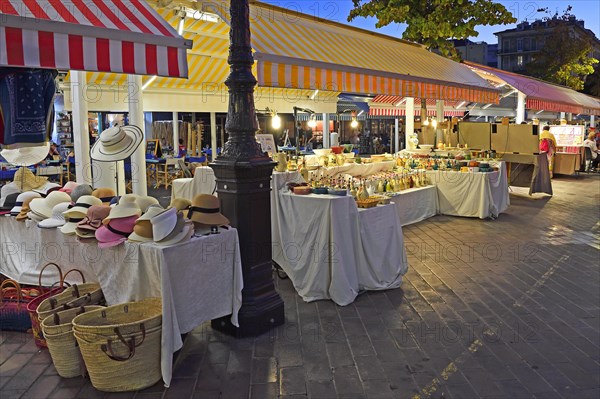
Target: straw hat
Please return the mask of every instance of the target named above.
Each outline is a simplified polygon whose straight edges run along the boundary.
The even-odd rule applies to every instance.
[[[44,218],[50,218],[52,215],[52,211],[55,206],[60,203],[65,202],[70,203],[71,199],[67,193],[58,191],[54,191],[49,194],[46,198],[37,198],[32,200],[29,205],[31,211],[40,216]]]
[[[101,248],[109,248],[120,244],[126,241],[128,236],[132,233],[138,216],[135,215],[127,217],[113,219],[96,230],[95,235],[98,242],[98,246]]]
[[[0,187],[0,206],[2,206],[7,196],[14,193],[18,193],[16,194],[22,193],[22,191],[14,182],[10,182]]]
[[[32,211],[29,211],[27,214],[27,218],[37,223],[39,223],[47,218],[41,216],[37,214]]]
[[[190,239],[194,231],[193,224],[191,221],[187,220],[183,217],[183,215],[180,211],[177,215],[176,224],[174,228],[170,234],[160,241],[156,241],[156,244],[160,246],[170,246]]]
[[[207,194],[200,194],[195,196],[187,216],[192,221],[209,225],[227,225],[230,223],[228,219],[220,213],[220,204],[219,199],[215,196]]]
[[[41,187],[36,188],[31,190],[38,193],[43,197],[45,197],[49,194],[54,191],[59,191],[60,187],[61,188],[59,184],[51,182],[47,182],[46,184]]]
[[[107,188],[103,187],[104,188],[99,188],[95,189],[92,193],[92,195],[98,198],[106,205],[108,205],[112,199],[116,196],[116,192],[111,188]]]
[[[175,207],[178,211],[187,211],[188,209],[192,204],[190,200],[182,198],[176,198],[172,200],[170,205],[171,207]]]
[[[141,209],[142,213],[146,213],[147,209],[151,206],[160,204],[156,198],[149,196],[140,196],[136,198],[136,202],[140,209]]]
[[[11,212],[11,214],[18,209],[18,213],[15,212],[16,220],[21,221],[27,219],[27,215],[30,211],[29,205],[32,200],[36,198],[42,198],[38,193],[30,192],[22,193],[23,197],[19,196],[17,199],[17,205],[22,199],[22,204],[19,206],[18,204]]]
[[[151,205],[148,209],[140,218],[138,218],[135,224],[133,232],[129,237],[128,241],[143,242],[153,241],[153,230],[152,226],[151,219],[157,215],[163,212],[165,210],[159,205]]]
[[[58,191],[68,192],[66,193],[71,194],[74,188],[76,188],[80,184],[73,181],[69,181]]]
[[[49,152],[50,144],[51,143],[47,142],[42,145],[34,146],[30,146],[13,149],[3,149],[0,153],[6,160],[8,162],[15,165],[26,166],[34,165],[45,159]]]
[[[74,205],[64,212],[65,215],[70,217],[75,214],[82,214],[82,217],[85,217],[89,208],[94,205],[101,206],[103,202],[98,198],[91,195],[82,195]]]
[[[137,204],[136,201],[137,196],[130,194],[124,194],[120,199],[117,205],[111,208],[109,216],[104,220],[104,224],[108,224],[109,220],[115,219],[124,218],[132,216],[136,216],[136,220],[141,214],[141,210]]]
[[[32,171],[24,167],[20,167],[16,172],[13,178],[13,181],[18,187],[22,192],[29,191],[42,186],[46,184],[48,178],[44,176],[38,176],[34,175]]]
[[[75,203],[78,201],[81,196],[88,195],[92,195],[92,188],[90,185],[86,184],[81,184],[72,189],[74,190],[70,193],[72,202]]]
[[[52,216],[49,218],[42,221],[38,223],[38,226],[42,228],[56,228],[62,226],[66,223],[63,213],[68,208],[69,204],[68,202],[63,202],[54,206],[52,210]]]
[[[133,154],[133,153],[143,141],[144,135],[142,131],[139,127],[132,125],[126,126],[118,126],[107,129],[103,131],[91,149],[90,155],[93,160],[100,161],[118,161],[123,160]]]
[[[110,208],[102,205],[92,205],[87,211],[85,218],[81,221],[77,223],[76,228],[76,233],[78,237],[85,238],[95,238],[95,231],[102,226],[102,221],[108,216],[110,212]]]
[[[11,210],[16,206],[17,198],[19,197],[20,193],[13,193],[8,195],[5,199],[3,204],[0,208],[0,215],[3,215],[11,213]]]

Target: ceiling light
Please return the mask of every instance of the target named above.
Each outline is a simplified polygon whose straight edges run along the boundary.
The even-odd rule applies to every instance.
[[[435,119],[434,118],[431,122],[432,127],[435,128],[437,127],[437,120]]]
[[[311,100],[315,100],[313,99],[315,98],[319,91],[317,88],[310,97]]]
[[[429,118],[426,119],[421,123],[425,126],[429,126]]]
[[[349,125],[353,128],[357,128],[358,126],[358,122],[354,117]]]
[[[307,124],[308,124],[309,127],[313,129],[317,126],[316,118],[315,114],[311,114],[310,118]]]
[[[359,116],[363,114],[364,112],[364,110],[361,110],[358,114],[357,116]]]
[[[154,75],[147,81],[142,86],[142,91],[144,90],[158,78],[156,77],[158,76]]]
[[[543,110],[540,110],[534,114],[537,115],[538,115],[542,113],[543,112],[545,111]]]
[[[274,114],[272,117],[272,122],[271,120],[272,126],[273,128],[277,130],[278,129],[281,127],[281,119],[277,112],[274,112]]]

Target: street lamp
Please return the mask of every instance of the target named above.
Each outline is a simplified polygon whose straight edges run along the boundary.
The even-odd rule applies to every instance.
[[[298,129],[297,116],[298,112],[310,113],[310,119],[308,123],[309,127],[313,129],[317,126],[316,119],[315,111],[311,110],[311,109],[294,106],[293,108],[294,124],[294,134],[296,141],[296,155],[298,155],[299,149],[299,133]]]
[[[277,130],[281,128],[281,118],[278,114],[277,111],[271,109],[267,107],[265,110],[256,110],[256,113],[263,114],[265,114],[271,116],[271,125],[273,129]]]

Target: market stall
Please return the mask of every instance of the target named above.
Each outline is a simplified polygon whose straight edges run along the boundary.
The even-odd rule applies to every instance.
[[[302,178],[298,173],[274,173],[273,178],[272,202],[271,210],[273,245],[273,259],[289,276],[299,294],[306,301],[329,299],[342,306],[352,303],[360,291],[398,288],[408,267],[401,229],[395,207],[391,205],[379,206],[369,209],[358,209],[354,200],[350,196],[314,195],[299,196],[286,191],[286,183],[291,182],[300,182]]]
[[[11,217],[0,217],[0,241],[2,245],[0,273],[25,284],[37,285],[39,272],[44,263],[55,262],[66,269],[75,268],[81,270],[89,281],[99,281],[109,305],[153,297],[162,297],[163,319],[161,363],[163,380],[167,386],[171,382],[173,353],[182,347],[181,336],[206,321],[229,315],[233,324],[237,325],[237,313],[241,306],[241,293],[243,281],[237,231],[233,229],[225,230],[218,234],[192,238],[190,241],[170,247],[159,247],[152,243],[139,244],[126,242],[122,245],[100,250],[96,242],[88,243],[63,234],[55,229],[38,228],[33,221],[19,222]],[[57,272],[50,269],[43,281],[49,285],[59,280]]]

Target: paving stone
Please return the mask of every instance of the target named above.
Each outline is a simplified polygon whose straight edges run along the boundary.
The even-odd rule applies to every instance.
[[[34,354],[32,353],[15,353],[8,358],[5,362],[0,365],[0,376],[4,378],[13,376],[18,373],[21,368],[27,364]]]
[[[364,395],[364,391],[356,367],[352,366],[342,366],[334,369],[334,379],[336,390],[339,395],[353,395],[355,394]]]
[[[21,398],[26,399],[36,399],[46,397],[57,387],[61,380],[61,378],[57,376],[41,376],[40,378],[36,379],[34,383],[28,388]]]
[[[240,399],[247,399],[249,395],[250,383],[250,373],[227,373],[224,377],[223,382],[221,388],[223,398]]]
[[[251,385],[250,390],[250,399],[275,399],[279,397],[279,384],[275,382],[263,384],[255,384]]]
[[[193,394],[196,383],[196,380],[191,378],[173,378],[169,387],[164,394],[164,399],[169,399],[190,398]]]
[[[342,366],[353,365],[354,361],[349,347],[347,343],[343,342],[344,343],[327,343],[326,345],[327,355],[329,359],[329,364],[333,367],[338,367]]]
[[[368,336],[355,336],[351,337],[348,337],[348,341],[353,357],[360,356],[367,356],[376,354],[375,349],[374,349]]]
[[[47,364],[37,364],[29,363],[22,368],[3,386],[2,390],[27,390],[31,385],[44,371],[48,366]]]
[[[288,368],[282,368],[280,371],[280,391],[281,395],[307,394],[305,379],[305,372],[303,367],[290,367]]]
[[[359,356],[355,357],[356,367],[359,373],[360,377],[363,382],[369,380],[381,380],[385,373],[380,361],[378,357],[374,356]]]
[[[277,372],[278,368],[277,359],[272,357],[273,358],[254,358],[252,361],[252,383],[254,384],[269,383],[276,382],[278,374]]]
[[[181,353],[176,362],[173,369],[173,374],[178,376],[180,378],[197,378],[203,359],[203,355],[194,353],[185,353]]]
[[[307,383],[308,389],[308,393],[311,399],[327,399],[336,397],[336,392],[335,387],[333,381],[308,381]]]
[[[363,386],[365,394],[368,399],[389,399],[393,398],[393,393],[390,387],[389,381],[380,379],[378,380],[369,380],[363,382]]]
[[[303,365],[305,369],[307,377],[310,380],[322,381],[325,380],[332,380],[333,378],[332,368],[327,357],[324,353],[317,354],[313,354],[309,355],[305,353],[303,360]]]

